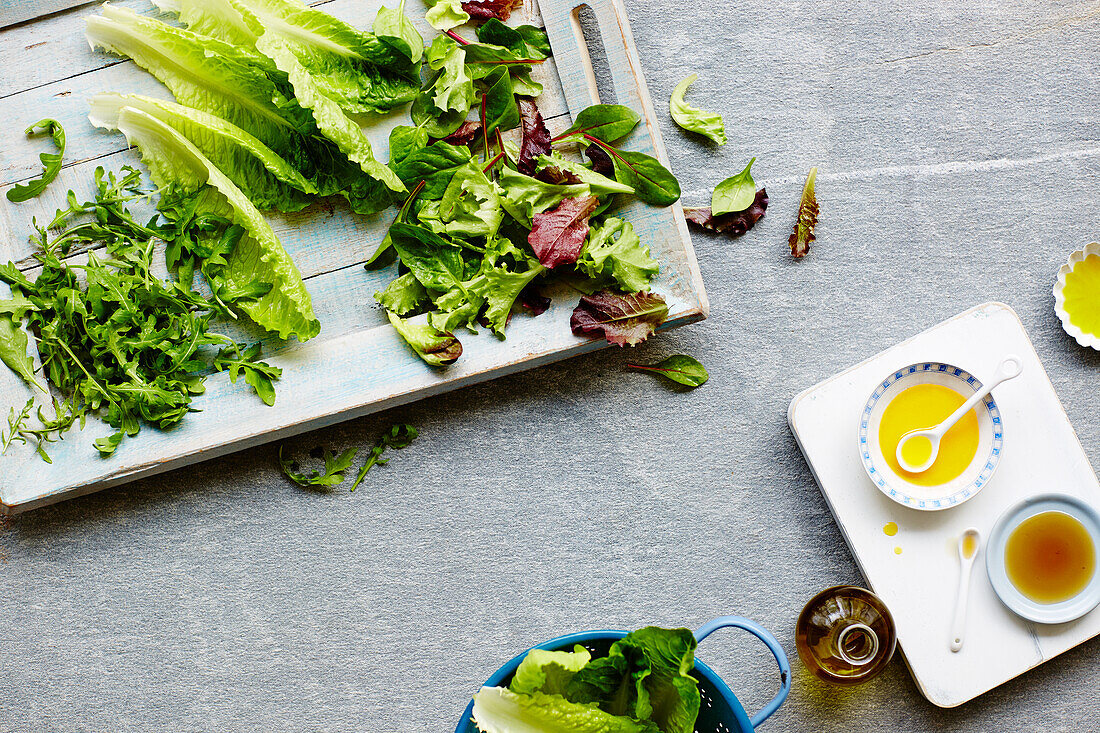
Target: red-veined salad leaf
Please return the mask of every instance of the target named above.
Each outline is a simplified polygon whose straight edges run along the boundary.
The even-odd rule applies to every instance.
[[[761,188],[756,194],[754,201],[747,209],[719,216],[714,216],[709,207],[692,207],[683,209],[688,222],[707,230],[734,237],[742,235],[755,226],[758,221],[764,217],[769,201],[765,188]]]
[[[459,128],[443,139],[444,142],[454,146],[469,146],[476,139],[481,136],[482,126],[480,120],[470,120],[462,123]]]
[[[818,218],[819,209],[815,193],[815,184],[817,172],[817,167],[812,167],[809,172],[803,189],[798,211],[798,216],[789,240],[792,256],[796,258],[803,258],[808,252],[810,244],[816,239],[815,230]]]
[[[627,364],[629,368],[645,371],[660,375],[672,381],[694,388],[702,385],[708,380],[709,376],[705,368],[699,361],[688,355],[678,354],[669,357],[653,365]]]
[[[599,202],[596,196],[587,195],[566,199],[553,208],[532,216],[532,227],[528,241],[542,265],[548,268],[553,268],[563,264],[575,263],[582,250],[589,231],[589,218]]]
[[[517,168],[523,173],[531,175],[535,172],[536,164],[540,156],[549,154],[551,149],[550,143],[551,137],[548,129],[534,101],[523,97],[517,99],[521,118],[522,138],[519,157],[517,161]]]
[[[573,333],[577,335],[603,334],[609,343],[621,346],[638,344],[646,340],[667,317],[668,307],[663,297],[650,291],[631,294],[621,294],[605,290],[591,295],[582,296],[572,315],[570,323]]]

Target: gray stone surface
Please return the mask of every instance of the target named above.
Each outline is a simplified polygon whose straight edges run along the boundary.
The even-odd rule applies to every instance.
[[[647,3],[628,1],[645,72],[662,116],[674,84],[691,70],[701,73],[690,100],[724,113],[731,143],[717,150],[662,125],[688,203],[703,203],[711,186],[758,155],[754,173],[772,195],[768,218],[740,241],[694,238],[713,309],[709,320],[654,339],[634,352],[604,351],[304,436],[289,447],[365,445],[395,420],[417,424],[423,436],[351,495],[320,496],[289,486],[275,467],[275,447],[261,448],[17,517],[0,537],[0,731],[204,730],[449,731],[469,696],[501,662],[532,643],[572,630],[657,623],[694,626],[726,612],[749,616],[772,628],[793,656],[793,620],[804,601],[825,585],[862,580],[784,421],[787,404],[798,391],[930,325],[987,299],[1003,300],[1019,312],[1091,458],[1100,455],[1098,354],[1078,348],[1060,329],[1049,290],[1058,264],[1100,230],[1099,5],[1094,2]],[[899,659],[882,678],[862,688],[840,692],[809,679],[796,660],[793,696],[765,728],[769,731],[1091,731],[1100,712],[1095,640],[957,710],[940,711],[920,697]],[[731,634],[710,639],[700,650],[754,711],[770,696],[775,680],[764,648]],[[820,165],[820,239],[805,262],[791,262],[785,244],[805,170]],[[708,365],[711,382],[684,394],[623,368],[627,359],[654,360],[672,352],[692,352]]]

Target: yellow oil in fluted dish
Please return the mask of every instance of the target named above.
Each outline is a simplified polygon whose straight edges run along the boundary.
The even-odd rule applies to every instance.
[[[917,473],[905,471],[899,464],[896,457],[897,446],[902,436],[911,431],[935,427],[965,402],[966,398],[951,388],[936,384],[916,384],[900,392],[885,408],[879,427],[879,445],[888,466],[899,476],[912,483],[924,486],[935,486],[947,483],[961,475],[971,463],[977,451],[979,440],[979,428],[976,412],[972,410],[962,417],[941,439],[936,460],[927,470]],[[916,439],[907,442],[903,448],[907,460],[918,465],[928,458],[930,443],[926,440]]]
[[[1084,259],[1074,264],[1070,272],[1066,275],[1062,293],[1064,301],[1063,305],[1071,323],[1086,333],[1100,336],[1100,256],[1090,255]]]

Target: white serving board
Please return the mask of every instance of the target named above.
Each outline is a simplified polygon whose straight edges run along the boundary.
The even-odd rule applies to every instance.
[[[29,447],[16,445],[0,458],[0,513],[13,513],[309,430],[606,346],[605,342],[572,336],[568,322],[578,294],[565,287],[547,292],[554,300],[551,310],[536,318],[517,314],[501,342],[487,332],[459,334],[465,352],[456,365],[440,371],[426,365],[401,341],[371,297],[395,276],[395,266],[371,273],[361,267],[381,240],[394,213],[357,218],[339,201],[289,215],[269,215],[269,220],[301,271],[321,325],[321,334],[305,344],[265,343],[265,360],[284,368],[275,407],[265,407],[243,382],[231,385],[225,373],[207,378],[207,393],[194,401],[197,411],[169,432],[146,427],[108,459],[99,458],[91,442],[114,431],[95,418],[50,448],[53,464],[44,464]],[[0,80],[0,116],[18,130],[47,115],[62,121],[69,143],[62,173],[37,200],[17,206],[0,197],[0,262],[14,260],[25,270],[34,266],[27,240],[32,216],[50,216],[71,187],[82,197],[90,194],[93,169],[100,165],[110,170],[139,161],[120,135],[95,129],[87,121],[88,97],[99,91],[133,92],[168,98],[167,90],[131,62],[89,49],[83,34],[85,17],[98,11],[98,5],[86,5],[0,30],[0,60],[12,71]],[[598,101],[593,73],[576,16],[579,0],[525,0],[508,22],[545,25],[554,57],[534,71],[546,89],[538,102],[552,134],[565,130],[578,110]],[[653,289],[666,297],[671,311],[663,329],[705,318],[708,305],[680,203],[662,209],[632,201],[621,209],[662,267]],[[643,122],[621,145],[668,161],[621,0],[591,0],[617,101],[642,114]],[[15,135],[0,150],[0,191],[37,175],[46,141]],[[311,3],[359,28],[369,28],[380,4],[396,5],[396,0],[325,0]],[[0,427],[10,407],[22,408],[31,392],[15,375],[0,367]],[[388,157],[387,135],[395,124],[409,124],[406,111],[389,115],[367,130],[380,160]],[[429,41],[436,33],[424,21],[422,5],[410,4],[406,12]],[[156,16],[148,0],[119,0],[116,4]],[[458,31],[473,38],[471,27]]]
[[[975,565],[965,643],[959,654],[949,651],[949,635],[959,571],[955,542],[964,529],[974,525],[986,538],[1000,514],[1018,501],[1039,493],[1055,491],[1081,497],[1094,505],[1100,504],[1100,485],[1018,316],[1009,306],[992,302],[975,307],[804,391],[792,400],[788,421],[830,508],[870,588],[884,600],[896,622],[899,644],[916,683],[926,698],[942,707],[958,706],[1100,633],[1100,609],[1075,622],[1056,626],[1033,624],[1014,615],[999,602],[986,578],[984,549]],[[943,361],[966,369],[987,382],[1003,354],[1017,353],[1023,360],[1023,374],[993,392],[1004,418],[1005,446],[1001,464],[992,480],[976,497],[955,508],[927,513],[900,506],[879,491],[865,474],[857,450],[857,425],[862,408],[879,381],[896,369],[921,361]],[[900,532],[891,538],[882,529],[889,522],[896,522]]]

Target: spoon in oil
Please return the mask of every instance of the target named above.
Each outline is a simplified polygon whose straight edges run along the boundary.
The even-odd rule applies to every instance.
[[[1001,362],[992,381],[974,394],[968,400],[937,426],[910,431],[901,437],[896,448],[896,458],[901,468],[911,473],[922,473],[932,466],[938,455],[940,442],[943,435],[973,408],[983,400],[992,390],[1003,382],[1014,378],[1022,372],[1022,362],[1018,357],[1009,355]]]
[[[952,652],[958,652],[962,648],[966,623],[969,588],[973,565],[980,548],[981,539],[979,531],[973,527],[964,531],[959,539],[958,552],[960,563],[960,575],[957,598],[952,627],[950,647]]]

